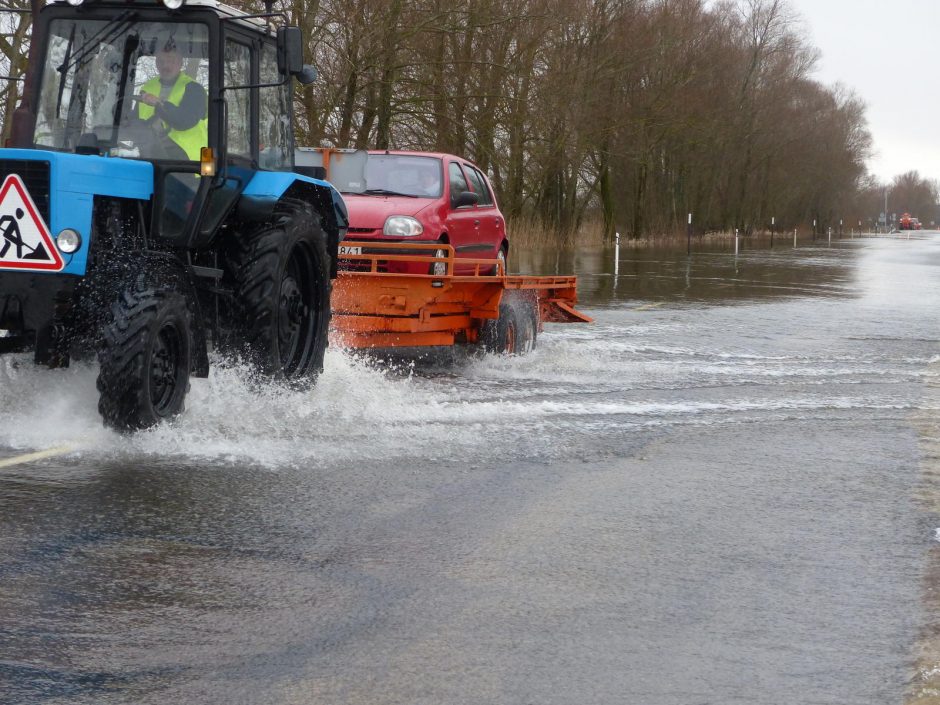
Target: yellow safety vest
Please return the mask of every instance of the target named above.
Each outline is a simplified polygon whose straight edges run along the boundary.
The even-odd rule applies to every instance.
[[[205,117],[188,130],[178,130],[168,127],[167,136],[181,147],[189,159],[195,161],[199,161],[201,148],[208,145],[208,122]],[[195,80],[181,72],[165,101],[175,106],[179,106],[185,92],[186,86]],[[161,90],[161,85],[159,77],[153,77],[142,86],[141,91],[159,97]],[[154,107],[142,102],[138,104],[139,116],[143,121],[151,118],[155,111]]]

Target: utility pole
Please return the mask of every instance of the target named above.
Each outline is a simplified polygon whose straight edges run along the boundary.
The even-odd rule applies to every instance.
[[[884,216],[885,232],[887,232],[888,212],[888,207],[887,186],[885,186],[884,191]]]

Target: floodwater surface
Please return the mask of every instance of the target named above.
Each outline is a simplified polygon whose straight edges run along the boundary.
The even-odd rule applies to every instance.
[[[940,453],[940,330],[940,235],[926,232],[913,239],[870,238],[764,249],[622,250],[615,267],[612,251],[517,255],[513,268],[532,273],[578,273],[583,310],[596,319],[592,325],[548,326],[531,355],[385,362],[329,350],[324,375],[308,394],[258,385],[238,366],[216,369],[208,380],[194,380],[184,416],[155,430],[125,437],[103,429],[96,414],[95,368],[35,369],[26,357],[0,358],[0,702],[21,704],[308,703],[506,704],[883,703],[928,702],[940,682],[940,646],[936,643]]]

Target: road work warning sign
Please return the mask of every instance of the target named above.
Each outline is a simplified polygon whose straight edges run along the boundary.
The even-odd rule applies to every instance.
[[[53,242],[47,227],[20,177],[15,174],[8,175],[0,188],[0,269],[59,271],[64,267],[64,262]]]

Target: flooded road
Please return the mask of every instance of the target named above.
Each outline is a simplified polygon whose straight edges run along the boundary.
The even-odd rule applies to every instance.
[[[597,320],[592,326],[549,326],[532,356],[386,366],[330,350],[321,383],[309,394],[257,387],[236,367],[194,381],[184,417],[166,427],[124,438],[103,429],[97,418],[94,368],[38,371],[22,358],[0,360],[0,703],[324,703],[484,704],[926,703],[940,691],[940,645],[937,641],[940,487],[940,234],[914,239],[866,239],[767,250],[621,253],[616,277],[610,252],[518,257],[516,266],[529,273],[578,272],[583,309]],[[12,460],[43,448],[53,453],[22,464]]]

